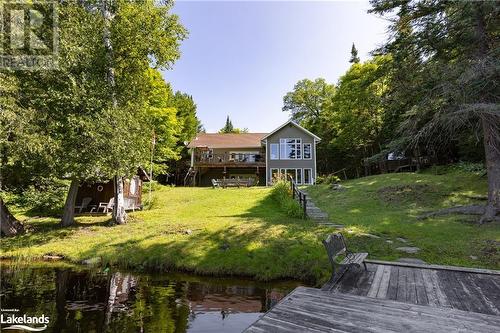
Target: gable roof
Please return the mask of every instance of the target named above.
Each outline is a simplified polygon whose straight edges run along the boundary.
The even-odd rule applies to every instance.
[[[279,131],[283,128],[289,124],[290,124],[298,128],[299,129],[315,138],[317,141],[321,141],[321,138],[309,131],[292,120],[289,120],[274,130],[270,133],[264,136],[262,139],[263,140],[267,139],[270,136]]]
[[[223,134],[217,133],[200,133],[188,144],[188,148],[204,147],[215,148],[260,148],[262,145],[261,141],[268,133],[238,133],[240,134],[232,133]]]

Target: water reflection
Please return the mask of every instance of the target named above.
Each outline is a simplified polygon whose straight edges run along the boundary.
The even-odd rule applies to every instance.
[[[43,314],[50,317],[49,327],[45,332],[216,332],[240,332],[275,304],[295,287],[298,283],[258,283],[248,280],[204,278],[186,275],[158,274],[134,274],[118,271],[100,272],[54,268],[15,268],[11,266],[1,265],[1,293],[0,297],[2,309],[20,309],[18,314],[37,315]]]

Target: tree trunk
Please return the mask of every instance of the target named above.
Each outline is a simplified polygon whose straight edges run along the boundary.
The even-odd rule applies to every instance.
[[[1,234],[7,236],[14,236],[19,234],[24,233],[24,227],[10,212],[7,207],[4,203],[2,198],[0,196],[0,226]]]
[[[485,112],[481,113],[481,120],[484,138],[485,158],[488,180],[488,201],[484,215],[480,218],[480,223],[488,222],[495,220],[496,215],[500,213],[500,121],[500,116],[497,109],[497,114]],[[487,60],[489,50],[488,37],[486,30],[486,25],[485,14],[483,10],[483,3],[475,2],[476,12],[476,25],[475,30],[478,47],[476,51],[478,64]],[[483,94],[482,103],[494,102],[489,100],[488,94]]]
[[[117,224],[125,224],[127,219],[127,215],[125,211],[124,193],[123,178],[116,176],[114,178],[114,197],[113,218],[113,222]]]
[[[75,223],[74,218],[75,204],[79,186],[79,181],[75,180],[72,180],[68,193],[65,204],[62,218],[60,224],[63,227],[71,226]]]
[[[480,221],[480,223],[488,222],[495,219],[496,215],[500,213],[500,136],[499,132],[500,122],[500,115],[483,114],[481,118],[484,137],[485,157],[488,181],[488,201],[485,212]]]

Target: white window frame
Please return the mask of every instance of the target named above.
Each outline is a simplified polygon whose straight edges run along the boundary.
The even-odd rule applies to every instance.
[[[269,154],[270,160],[279,160],[280,158],[280,144],[278,143],[271,143],[270,146],[270,150]],[[276,147],[277,151],[277,153],[273,158],[273,146]]]
[[[312,185],[314,182],[313,177],[312,168],[304,168],[303,171],[303,184],[306,185]],[[309,181],[307,184],[305,181],[306,170],[309,170]]]
[[[281,177],[284,173],[285,175],[287,174],[289,170],[295,170],[295,175],[294,179],[297,185],[302,185],[304,180],[304,173],[302,168],[271,168],[270,171],[270,176],[272,180],[272,178],[274,171],[277,171],[278,176]],[[300,173],[300,182],[298,181],[299,177],[298,176]]]
[[[312,160],[313,150],[312,152],[313,148],[312,143],[303,143],[302,148],[303,146],[302,159],[307,160]],[[305,147],[306,145],[310,147],[309,152],[309,158],[306,158],[305,155]]]
[[[280,160],[301,160],[302,158],[302,138],[281,138],[280,137],[279,142],[280,150],[279,148],[280,155]],[[290,158],[288,153],[287,152],[288,145],[292,145],[295,150],[295,156],[294,158]],[[288,141],[292,141],[293,140],[295,141],[292,143],[288,143]]]

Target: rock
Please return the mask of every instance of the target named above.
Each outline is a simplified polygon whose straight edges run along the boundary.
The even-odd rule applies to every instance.
[[[84,265],[96,265],[100,264],[102,260],[101,259],[100,257],[96,257],[92,258],[86,259],[81,262]]]
[[[403,238],[399,237],[395,239],[397,240],[404,243],[408,243],[408,240],[407,240]]]
[[[229,249],[230,248],[229,244],[225,243],[221,245],[220,248],[221,250],[225,251]]]
[[[64,256],[55,254],[46,254],[42,256],[43,260],[50,261],[60,260],[64,259]]]
[[[398,262],[406,263],[419,264],[426,264],[426,262],[420,259],[414,258],[401,258],[396,261]]]
[[[190,235],[194,232],[190,229],[188,229],[183,232],[187,235]]]
[[[469,259],[476,260],[479,258],[476,256],[472,255],[468,256],[471,258]]]
[[[386,243],[392,244],[394,242],[391,240],[386,240]]]
[[[379,236],[367,233],[361,233],[360,236],[363,236],[376,239],[380,239],[381,237]]]
[[[420,248],[416,247],[397,247],[396,250],[411,254],[418,253],[420,250]]]
[[[340,190],[340,191],[344,190],[344,188],[341,184],[335,183],[331,185],[331,189],[334,190]]]

